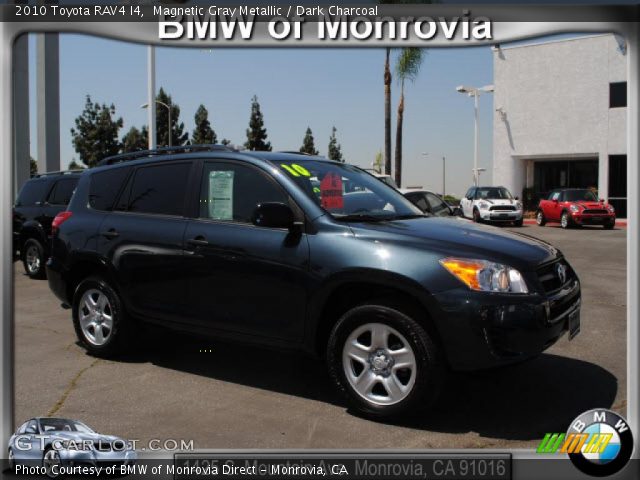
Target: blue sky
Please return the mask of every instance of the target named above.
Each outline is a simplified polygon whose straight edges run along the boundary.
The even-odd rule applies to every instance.
[[[237,144],[245,143],[251,97],[256,93],[261,104],[269,139],[276,151],[300,148],[307,125],[311,127],[320,153],[325,156],[332,125],[336,125],[338,138],[347,161],[369,168],[377,152],[383,149],[383,71],[384,49],[210,49],[156,48],[157,76],[155,86],[164,88],[181,108],[181,119],[190,133],[194,128],[194,113],[201,102],[208,108],[212,125],[220,139],[227,138]],[[442,155],[447,157],[447,193],[462,194],[470,184],[473,158],[473,100],[456,92],[455,87],[461,84],[480,86],[492,83],[492,53],[489,46],[459,49],[428,49],[418,80],[405,86],[406,105],[404,127],[404,185],[418,185],[437,191],[442,189]],[[83,108],[87,93],[94,101],[115,104],[117,113],[125,121],[121,136],[132,126],[146,125],[146,111],[139,106],[147,101],[146,46],[71,34],[60,34],[61,154],[63,167],[77,155],[72,145],[70,131]],[[480,167],[491,168],[493,103],[492,94],[480,97]],[[33,34],[30,41],[31,109],[31,154],[37,159],[35,96],[35,42]],[[394,122],[392,135],[395,139],[395,114],[399,93],[399,85],[394,80],[392,103]],[[421,152],[430,152],[427,158]]]

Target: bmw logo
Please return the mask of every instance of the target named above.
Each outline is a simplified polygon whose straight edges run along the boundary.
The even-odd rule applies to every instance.
[[[578,469],[591,476],[602,477],[611,475],[619,471],[628,463],[633,451],[633,438],[631,430],[625,419],[616,413],[605,409],[595,409],[586,412],[577,417],[571,424],[567,432],[567,436],[572,435],[581,439],[582,443],[580,449],[569,454],[569,458]]]

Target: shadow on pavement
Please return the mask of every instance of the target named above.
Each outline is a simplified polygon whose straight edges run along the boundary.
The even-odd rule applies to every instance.
[[[594,408],[608,408],[612,406],[617,392],[617,378],[608,371],[592,363],[551,354],[544,354],[525,363],[489,370],[465,373],[450,372],[439,402],[429,411],[416,413],[417,418],[390,423],[408,428],[451,433],[477,432],[482,437],[513,440],[529,440],[542,438],[546,432],[565,432],[571,421],[582,412]],[[346,407],[331,385],[323,362],[299,354],[274,351],[257,347],[220,343],[183,335],[156,333],[146,349],[133,356],[119,359],[126,362],[150,362],[158,366],[214,379],[311,399]]]

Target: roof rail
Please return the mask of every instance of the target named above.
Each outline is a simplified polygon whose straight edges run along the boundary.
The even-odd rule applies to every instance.
[[[306,152],[294,151],[288,151],[284,150],[286,151],[280,151],[277,153],[295,154],[299,155],[312,156],[314,156]]]
[[[152,150],[147,150],[131,152],[107,157],[98,163],[98,166],[111,165],[117,163],[148,157],[150,157],[167,154],[183,153],[187,153],[203,151],[233,151],[233,149],[223,145],[212,144],[210,145],[205,144],[201,145],[189,145],[157,148]]]
[[[71,170],[67,170],[55,171],[49,172],[37,173],[31,176],[31,178],[38,178],[47,176],[60,175],[71,174],[76,173],[80,173],[84,171],[84,169],[73,169]]]

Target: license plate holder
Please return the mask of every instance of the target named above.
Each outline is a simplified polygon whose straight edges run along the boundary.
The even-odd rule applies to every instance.
[[[600,222],[602,221],[602,217],[592,217],[591,221],[592,220],[594,222]]]
[[[580,332],[580,309],[578,308],[569,314],[568,318],[567,323],[569,334],[569,340],[573,340]]]

